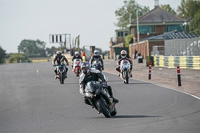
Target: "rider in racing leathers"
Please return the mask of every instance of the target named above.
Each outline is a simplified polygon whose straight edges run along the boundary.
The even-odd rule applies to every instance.
[[[73,63],[74,59],[81,59],[79,60],[83,61],[82,57],[80,56],[78,51],[75,51],[75,53],[72,59],[72,67],[73,69],[73,65],[74,61]]]
[[[57,65],[61,65],[61,62],[64,61],[66,62],[66,65],[69,65],[68,61],[64,55],[63,56],[59,50],[58,52],[57,50],[56,55],[53,61],[53,65],[55,66],[56,61],[57,63]],[[56,75],[55,78],[56,80],[57,78],[57,66],[54,71]],[[65,78],[67,78],[67,73],[68,69],[65,65],[66,70],[65,74]]]
[[[118,99],[115,99],[113,96],[112,90],[110,86],[107,86],[107,84],[106,80],[105,75],[103,75],[100,71],[93,68],[90,68],[90,66],[88,62],[84,62],[86,63],[83,63],[81,67],[82,67],[82,72],[83,72],[80,76],[79,82],[80,86],[80,93],[83,95],[85,95],[85,90],[86,84],[90,81],[99,81],[99,79],[102,81],[103,87],[107,89],[109,93],[108,94],[105,90],[102,94],[103,94],[109,98],[111,103],[113,102],[118,103]],[[86,100],[88,99],[85,99],[85,103],[90,105],[90,103]]]
[[[92,66],[92,65],[95,60],[99,60],[101,62],[102,66],[102,70],[104,70],[104,66],[102,58],[101,58],[99,50],[95,50],[94,53],[94,54],[91,59],[91,68]]]
[[[120,56],[119,55],[117,63],[118,67],[117,66],[116,71],[120,72],[120,64],[123,59],[125,59],[129,61],[130,63],[130,74],[132,71],[132,66],[133,64],[131,59],[129,55],[126,54],[128,53],[124,50],[122,50]],[[130,76],[132,77],[132,73]]]

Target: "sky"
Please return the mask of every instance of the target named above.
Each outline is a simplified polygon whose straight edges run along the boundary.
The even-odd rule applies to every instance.
[[[115,36],[115,30],[120,28],[114,26],[118,19],[115,15],[116,10],[123,6],[123,0],[0,0],[0,46],[8,53],[13,53],[18,51],[17,49],[21,41],[25,39],[37,40],[38,39],[42,41],[46,42],[46,47],[56,46],[57,47],[61,45],[57,43],[49,43],[49,34],[71,34],[71,40],[79,35],[80,35],[80,45],[81,49],[84,45],[92,45],[99,48],[103,50],[109,50],[109,46],[110,38]],[[181,0],[159,0],[159,5],[164,4],[169,4],[175,11],[180,4]],[[148,6],[151,11],[154,7],[154,0],[136,0],[139,4],[143,6]]]

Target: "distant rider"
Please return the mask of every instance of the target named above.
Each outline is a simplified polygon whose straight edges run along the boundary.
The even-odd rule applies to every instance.
[[[110,93],[107,93],[107,91],[103,91],[103,94],[109,98],[111,103],[113,102],[118,103],[118,99],[115,99],[113,96],[112,90],[110,86],[107,86],[107,84],[106,80],[105,75],[100,72],[100,71],[93,68],[90,68],[90,66],[88,62],[86,62],[82,64],[81,69],[82,67],[82,72],[83,72],[80,76],[79,82],[80,86],[80,93],[83,95],[85,95],[85,90],[86,84],[90,81],[97,81],[101,80],[104,88],[106,88],[108,91]],[[88,100],[87,102],[87,99],[85,99],[85,103],[88,104],[90,104]]]
[[[117,64],[118,66],[116,69],[116,71],[120,72],[120,64],[123,59],[125,59],[129,61],[131,66],[130,67],[130,74],[132,71],[132,66],[133,64],[131,59],[129,55],[126,54],[128,53],[124,50],[122,50],[119,57],[118,58]],[[132,77],[132,73],[130,76]]]
[[[92,66],[92,65],[95,60],[99,60],[101,62],[102,66],[102,70],[104,70],[104,68],[103,59],[101,58],[99,50],[95,50],[94,53],[94,54],[91,59],[91,68]]]
[[[56,64],[54,63],[57,63],[57,65],[61,65],[62,61],[64,63],[65,60],[66,64],[65,68],[66,68],[65,78],[67,78],[67,74],[68,68],[66,66],[68,65],[69,65],[68,61],[64,55],[63,56],[59,50],[58,52],[57,50],[56,55],[53,61],[53,65],[55,66]],[[55,77],[56,80],[58,76],[57,75],[58,75],[57,71],[58,67],[56,67],[54,71],[56,75]]]
[[[83,61],[82,57],[80,56],[78,51],[75,51],[74,55],[72,59],[72,69],[73,67],[73,63],[74,59],[81,59],[79,60]]]

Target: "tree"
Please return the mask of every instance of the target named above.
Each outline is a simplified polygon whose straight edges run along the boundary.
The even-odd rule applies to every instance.
[[[182,0],[181,3],[180,7],[179,5],[177,11],[179,16],[182,17],[194,17],[194,16],[199,9],[200,7],[200,1],[192,0]]]
[[[186,16],[186,11],[187,13],[186,8],[186,1],[184,0],[182,0],[180,6],[178,6],[177,13],[178,11],[178,16],[182,17],[185,16]]]
[[[19,46],[18,47],[18,52],[21,53],[27,54],[29,57],[46,57],[46,53],[45,48],[46,43],[42,41],[38,40],[34,41],[35,40],[22,40]]]
[[[144,6],[144,7],[141,6],[134,1],[136,0],[130,0],[126,1],[126,0],[124,1],[124,5],[122,7],[115,11],[115,15],[119,18],[117,18],[118,21],[116,25],[117,26],[121,28],[126,28],[127,26],[130,22],[130,15],[131,17],[131,21],[135,19],[136,19],[137,15],[136,17],[137,14],[136,13],[138,9],[138,16],[140,16],[149,11],[149,7]]]
[[[176,15],[176,13],[174,9],[173,10],[169,4],[165,4],[167,5],[161,5],[161,7],[162,9],[167,11],[175,15]]]
[[[53,56],[53,55],[55,52],[57,48],[53,46],[50,48],[46,48],[46,55],[49,56]]]
[[[2,49],[1,45],[0,47],[0,63],[4,63],[4,60],[6,55],[6,51]]]
[[[133,43],[133,34],[129,35],[128,34],[125,38],[125,47],[129,47],[129,44]]]
[[[192,20],[190,24],[190,30],[193,31],[200,31],[200,22],[199,24],[200,20],[200,8],[195,14],[193,19]]]
[[[181,3],[180,7],[179,5],[177,11],[178,11],[178,15],[182,17],[192,17],[193,19],[191,20],[190,27],[190,31],[195,31],[200,30],[200,22],[199,24],[200,18],[200,1],[192,0],[182,0]]]

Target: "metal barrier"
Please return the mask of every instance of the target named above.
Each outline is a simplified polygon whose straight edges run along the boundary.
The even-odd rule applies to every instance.
[[[154,61],[155,67],[160,67],[175,68],[178,66],[180,66],[180,68],[184,68],[185,70],[185,68],[196,69],[200,69],[200,56],[154,56]]]

